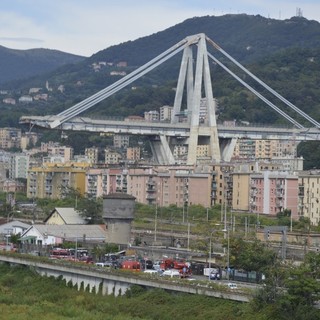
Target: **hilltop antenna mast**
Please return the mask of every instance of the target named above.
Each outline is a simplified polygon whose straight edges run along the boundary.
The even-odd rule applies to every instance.
[[[303,13],[301,8],[296,8],[296,17],[303,17]]]

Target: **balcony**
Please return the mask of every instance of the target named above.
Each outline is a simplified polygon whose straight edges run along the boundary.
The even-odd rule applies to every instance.
[[[155,181],[151,180],[148,180],[147,183],[148,186],[155,186],[156,182],[155,184]]]
[[[156,199],[156,195],[152,194],[147,194],[146,197],[147,200],[155,200]]]
[[[282,208],[284,204],[283,201],[276,201],[276,207],[278,208]]]

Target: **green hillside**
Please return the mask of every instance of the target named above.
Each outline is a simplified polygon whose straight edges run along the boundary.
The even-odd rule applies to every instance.
[[[51,71],[63,65],[77,63],[83,60],[84,57],[62,52],[57,50],[41,49],[18,50],[6,48],[7,47],[0,46],[0,84],[15,80],[25,80],[30,77],[46,73]]]

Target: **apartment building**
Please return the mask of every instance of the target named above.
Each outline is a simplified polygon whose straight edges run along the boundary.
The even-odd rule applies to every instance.
[[[20,148],[21,144],[21,130],[16,128],[6,127],[4,128],[0,128],[0,147],[1,149]]]
[[[270,161],[255,160],[242,163],[233,163],[232,182],[232,206],[233,210],[246,211],[250,211],[250,205],[249,201],[253,196],[255,189],[251,189],[251,178],[252,174],[258,174],[265,171],[283,171],[286,167],[281,162],[277,163],[278,162]]]
[[[129,143],[130,139],[129,135],[127,135],[115,134],[113,137],[113,144],[114,148],[118,149],[122,149],[127,148],[129,147]]]
[[[159,112],[155,110],[151,110],[151,111],[144,112],[144,117],[145,121],[150,122],[158,122],[160,120],[160,116]]]
[[[26,179],[28,174],[30,156],[23,153],[14,153],[10,155],[9,172],[9,179],[17,179],[21,178]]]
[[[282,212],[284,210],[291,210],[292,218],[297,220],[298,216],[298,176],[290,174],[286,172],[265,171],[260,173],[252,174],[250,178],[250,188],[249,207],[249,211],[255,213],[260,213],[275,216],[278,212]]]
[[[233,183],[232,198],[232,209],[238,211],[247,211],[247,213],[250,209],[249,201],[251,194],[250,195],[251,190],[250,187],[251,177],[251,173],[249,172],[236,172],[232,174]]]
[[[121,154],[118,152],[114,151],[110,149],[105,149],[104,154],[105,152],[105,164],[119,164],[119,162],[122,158]]]
[[[161,107],[160,108],[160,121],[166,122],[170,122],[172,117],[173,109],[173,107],[171,106],[165,105]]]
[[[30,132],[22,134],[21,139],[21,148],[22,150],[26,150],[29,146],[33,146],[37,143],[39,139],[39,135],[37,133]]]
[[[99,149],[95,147],[90,147],[92,148],[85,148],[85,155],[88,160],[93,164],[94,164],[98,163],[98,159]]]
[[[60,144],[56,142],[50,141],[48,142],[41,142],[40,148],[40,152],[47,153],[49,148],[58,147],[60,146]]]
[[[179,144],[178,144],[174,146],[173,153],[174,158],[178,161],[187,161],[188,147],[187,145]]]
[[[68,162],[72,160],[73,158],[73,149],[72,147],[60,146],[48,146],[47,151],[49,156],[50,155],[59,156],[63,157],[65,162]]]
[[[154,167],[139,167],[137,168],[129,168],[128,170],[127,189],[127,193],[135,197],[136,197],[136,201],[142,203],[151,205],[156,204],[156,189],[155,187],[156,183],[154,177],[158,174]]]
[[[320,170],[311,170],[309,171],[304,171],[299,174],[299,194],[298,215],[308,218],[313,225],[318,225],[320,221]]]
[[[233,155],[233,159],[272,159],[277,157],[279,158],[284,157],[288,158],[289,157],[294,158],[296,153],[297,144],[294,139],[288,141],[276,140],[267,140],[263,139],[259,140],[243,139],[238,139],[234,151]]]
[[[160,167],[130,168],[128,171],[128,194],[135,196],[137,201],[146,204],[163,206],[167,206],[174,204],[180,207],[199,204],[209,208],[212,204],[212,170],[207,170],[202,172],[196,170],[191,166],[172,167],[168,166],[158,166]]]
[[[86,173],[86,178],[85,191],[88,196],[94,198],[102,197],[103,196],[109,194],[109,170],[107,169],[93,168],[89,168]]]
[[[136,161],[140,160],[141,156],[141,148],[139,147],[128,147],[127,150],[127,160],[132,161]]]
[[[32,168],[28,171],[27,188],[27,198],[43,198],[58,199],[64,196],[64,192],[67,192],[69,188],[77,190],[83,195],[85,194],[86,172],[89,163],[69,163],[61,164],[47,163],[45,166]]]

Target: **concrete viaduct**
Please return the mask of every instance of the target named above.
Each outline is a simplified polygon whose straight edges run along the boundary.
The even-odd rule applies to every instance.
[[[17,254],[0,254],[0,263],[8,263],[13,266],[22,265],[33,269],[42,276],[52,276],[56,278],[61,277],[65,281],[67,286],[70,283],[79,290],[82,288],[91,292],[100,292],[104,295],[110,295],[119,296],[124,294],[131,286],[136,285],[151,289],[154,288],[160,288],[168,291],[195,294],[200,294],[217,298],[227,299],[242,302],[249,302],[250,296],[237,292],[227,292],[227,287],[220,291],[215,288],[205,285],[199,285],[198,283],[191,281],[185,283],[169,281],[172,279],[150,279],[151,277],[145,278],[132,273],[123,272],[119,270],[110,270],[100,269],[86,265],[76,265],[72,263],[63,263],[57,260],[43,262],[41,258],[33,257],[22,257]]]

